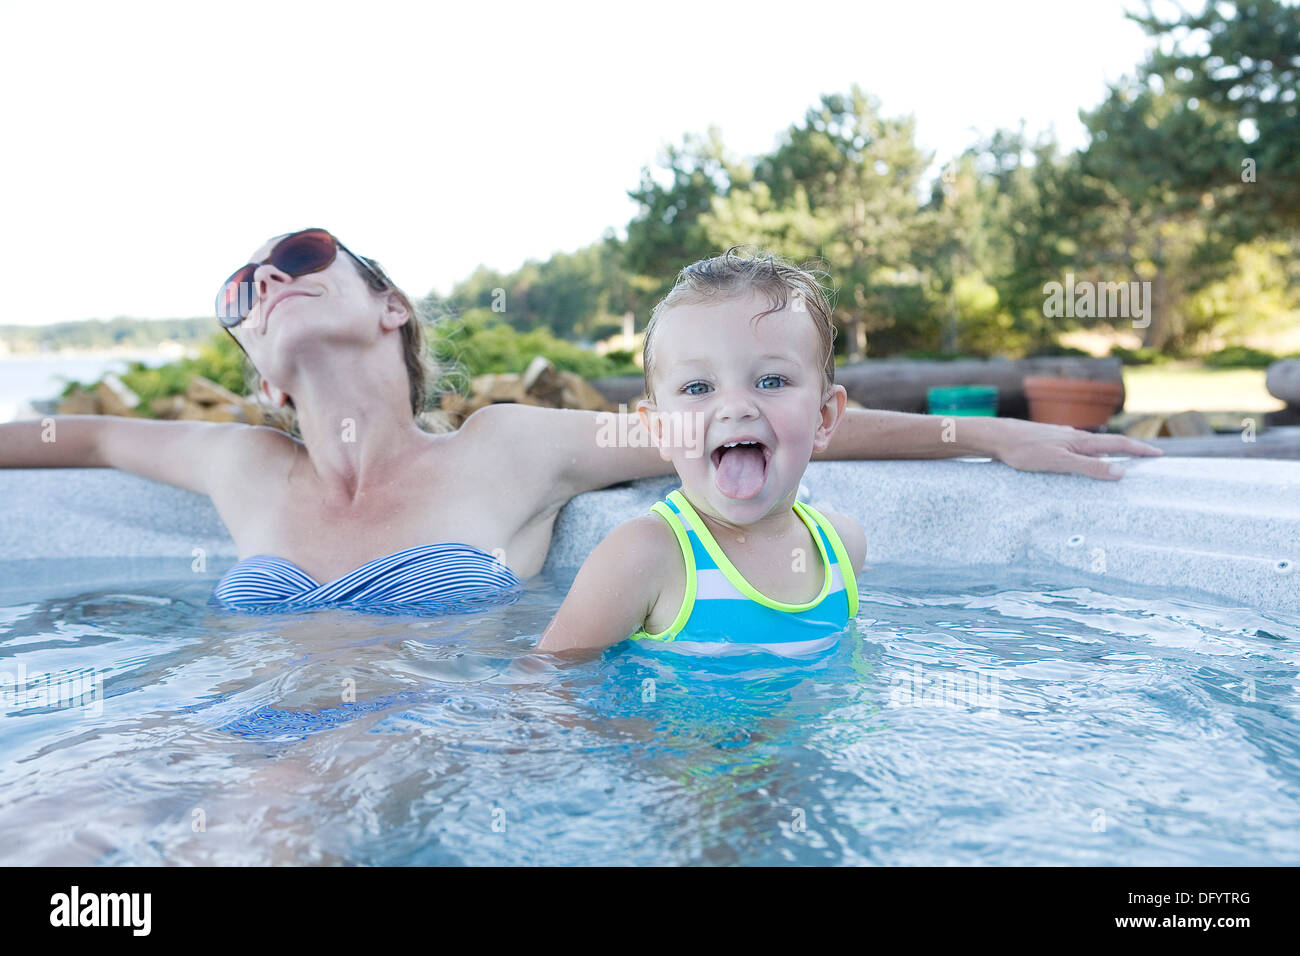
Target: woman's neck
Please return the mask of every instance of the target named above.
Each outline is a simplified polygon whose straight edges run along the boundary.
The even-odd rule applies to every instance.
[[[351,501],[392,479],[394,467],[409,458],[427,436],[418,427],[411,412],[406,378],[370,374],[364,367],[353,370],[346,381],[315,376],[297,383],[295,405],[307,460],[327,497]]]

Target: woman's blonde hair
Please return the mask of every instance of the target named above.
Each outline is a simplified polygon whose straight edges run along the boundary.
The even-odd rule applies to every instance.
[[[777,255],[734,245],[721,255],[695,262],[681,270],[672,288],[654,308],[645,333],[643,355],[646,395],[652,397],[656,332],[666,311],[681,304],[699,304],[740,297],[754,291],[767,295],[769,309],[753,317],[757,319],[783,309],[790,303],[796,303],[796,311],[805,311],[813,321],[819,340],[821,365],[826,390],[834,383],[834,336],[832,294],[822,280],[830,277],[824,272],[799,266]]]
[[[412,412],[420,426],[428,431],[443,432],[452,430],[450,423],[441,411],[427,410],[442,370],[428,350],[425,337],[425,321],[421,311],[404,291],[389,279],[377,261],[344,252],[371,291],[377,295],[391,293],[405,306],[410,317],[401,328],[404,363],[409,383],[409,396]],[[259,401],[265,423],[295,435],[299,434],[296,412],[290,397],[283,408],[270,408],[261,398],[261,375],[246,358],[246,379],[251,394]]]

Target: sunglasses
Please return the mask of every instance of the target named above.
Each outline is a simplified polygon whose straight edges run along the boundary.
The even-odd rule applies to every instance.
[[[232,274],[223,284],[216,298],[216,312],[219,322],[228,332],[243,322],[251,311],[255,298],[254,274],[261,265],[270,264],[280,271],[295,278],[327,269],[335,261],[340,248],[350,256],[378,282],[385,286],[392,286],[386,277],[371,263],[352,252],[325,229],[305,229],[288,235],[274,246],[264,262],[246,264]]]

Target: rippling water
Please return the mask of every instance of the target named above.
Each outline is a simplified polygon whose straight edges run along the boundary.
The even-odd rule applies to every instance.
[[[79,562],[76,586],[42,587],[7,580],[0,603],[0,863],[721,864],[1300,864],[1300,617],[1218,607],[1205,600],[1046,574],[874,568],[861,578],[862,611],[836,653],[823,660],[726,674],[618,648],[587,664],[561,665],[530,651],[568,583],[536,579],[520,604],[476,615],[435,619],[373,617],[340,610],[269,618],[224,613],[205,605],[215,576],[142,580],[102,588],[104,568]]]

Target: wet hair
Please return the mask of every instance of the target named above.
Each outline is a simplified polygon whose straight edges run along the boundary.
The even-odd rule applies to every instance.
[[[410,317],[401,328],[403,356],[409,384],[409,396],[412,412],[421,427],[429,431],[443,432],[452,430],[446,416],[438,411],[426,411],[434,387],[442,371],[426,347],[425,324],[421,311],[404,291],[389,279],[378,261],[340,250],[340,255],[350,261],[371,292],[376,295],[393,293],[406,308]],[[270,408],[263,402],[261,406],[266,423],[295,435],[299,434],[296,411],[291,396],[283,408]],[[251,362],[246,360],[246,380],[251,394],[256,398],[260,396],[261,375]]]
[[[695,262],[681,270],[672,288],[654,308],[645,333],[643,356],[646,395],[652,397],[656,334],[665,312],[679,305],[710,303],[743,297],[753,291],[767,296],[768,309],[755,316],[757,320],[794,302],[796,311],[804,311],[810,316],[818,335],[820,363],[826,390],[834,383],[834,336],[832,295],[822,278],[829,279],[826,273],[797,265],[779,256],[734,245],[721,255]]]

